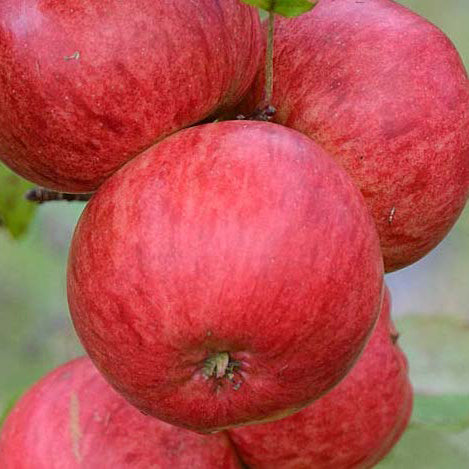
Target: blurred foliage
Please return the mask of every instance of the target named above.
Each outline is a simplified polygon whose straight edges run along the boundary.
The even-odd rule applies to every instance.
[[[466,210],[459,223],[444,243],[424,260],[405,270],[388,276],[394,298],[394,313],[407,314],[396,321],[401,334],[400,343],[408,357],[411,377],[416,393],[411,426],[395,449],[378,467],[382,469],[460,469],[469,467],[469,307],[469,288],[469,209]],[[84,204],[47,203],[39,208],[37,217],[33,219],[36,207],[24,201],[23,194],[31,185],[17,177],[0,164],[0,216],[8,230],[0,230],[0,420],[22,392],[49,370],[83,352],[73,330],[68,314],[65,289],[66,256],[73,229]],[[401,2],[428,18],[448,34],[459,50],[465,63],[469,66],[469,0],[406,0]],[[32,219],[29,231],[24,229]],[[13,238],[22,236],[20,243]]]
[[[47,371],[59,364],[79,354],[81,350],[72,328],[68,313],[65,290],[65,274],[67,250],[73,227],[82,208],[82,204],[75,205],[52,203],[40,207],[38,216],[32,223],[30,229],[19,243],[4,230],[0,230],[0,368],[1,372],[0,387],[0,416],[11,401]]]
[[[465,320],[446,316],[407,316],[400,319],[397,324],[401,334],[400,342],[407,355],[409,361],[412,365],[411,370],[415,390],[420,393],[428,395],[441,394],[456,394],[463,393],[469,395],[469,319]]]
[[[34,185],[29,183],[12,172],[5,165],[0,165],[0,224],[7,229],[14,238],[19,238],[25,233],[33,217],[37,207],[25,200],[24,193]]]
[[[414,403],[413,420],[414,423],[441,430],[447,430],[457,432],[469,430],[469,394],[462,395],[417,395]]]
[[[417,426],[412,424],[399,443],[388,457],[376,467],[379,469],[464,469],[469,467],[469,432],[458,434],[453,434],[442,431],[435,430]]]

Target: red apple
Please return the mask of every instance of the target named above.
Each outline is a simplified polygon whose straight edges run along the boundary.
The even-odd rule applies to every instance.
[[[469,187],[469,81],[459,55],[450,41],[441,31],[424,19],[395,2],[387,0],[321,0],[311,12],[293,20],[278,18],[276,22],[274,69],[274,94],[272,103],[277,109],[276,121],[307,134],[332,155],[348,172],[361,190],[371,210],[378,227],[386,270],[391,271],[407,266],[424,256],[442,240],[456,221],[467,200]],[[243,108],[251,109],[261,100],[264,79],[262,72],[255,87]]]
[[[252,469],[361,469],[374,467],[395,445],[408,424],[412,408],[412,388],[408,377],[406,357],[396,343],[397,337],[390,316],[390,296],[387,290],[380,319],[370,341],[358,362],[347,377],[331,392],[296,415],[277,422],[229,430],[229,434],[237,449],[238,453]]]
[[[367,460],[369,467],[373,467],[377,464],[388,455],[388,454],[400,440],[409,425],[411,421],[412,414],[413,408],[413,392],[405,407],[399,424],[397,424],[393,435],[392,439],[388,439],[386,443],[381,447],[380,451],[376,452],[373,458]],[[412,393],[412,387],[411,390]]]
[[[189,468],[202,469],[229,469],[242,468],[226,434],[202,436],[143,415],[130,405],[109,386],[97,371],[88,358],[83,357],[61,366],[38,382],[18,403],[6,421],[0,436],[0,468],[5,469],[107,469]]]
[[[98,190],[81,217],[71,247],[68,275],[68,297],[75,328],[94,362],[116,389],[143,411],[168,422],[202,432],[280,417],[298,410],[327,391],[347,373],[364,346],[379,312],[382,288],[382,261],[376,230],[361,195],[344,171],[308,137],[279,125],[258,122],[228,121],[185,129],[154,146],[120,170]]]
[[[261,33],[257,11],[237,0],[160,1],[148,0],[121,1],[117,0],[47,0],[1,0],[0,5],[0,159],[24,177],[49,188],[73,192],[91,192],[107,177],[123,164],[165,136],[237,103],[251,83],[256,72],[261,50]]]

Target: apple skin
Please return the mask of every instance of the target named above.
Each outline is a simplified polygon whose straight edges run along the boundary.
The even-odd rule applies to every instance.
[[[232,426],[279,418],[298,410],[333,387],[350,369],[363,348],[376,321],[382,297],[383,271],[378,235],[362,197],[345,172],[309,138],[288,128],[263,122],[228,121],[188,128],[162,141],[125,166],[101,186],[84,211],[73,238],[68,265],[68,299],[75,328],[90,357],[112,385],[140,410],[170,423],[201,432],[214,432]],[[231,369],[218,368],[217,376],[206,369],[213,358],[228,353]]]
[[[399,424],[397,425],[394,433],[392,439],[390,439],[382,446],[380,451],[375,454],[374,457],[367,461],[369,466],[369,467],[373,467],[386,457],[391,451],[398,442],[405,432],[411,421],[412,414],[413,408],[413,392],[405,406],[404,412]]]
[[[272,103],[277,110],[275,121],[300,131],[311,137],[336,159],[347,171],[361,190],[375,219],[380,237],[386,271],[390,272],[408,266],[432,250],[446,235],[458,218],[467,200],[469,187],[469,80],[458,53],[448,38],[428,21],[396,3],[386,0],[321,0],[312,11],[292,21],[278,17],[275,24],[274,77],[274,91]],[[261,99],[264,80],[262,66],[256,83],[239,111],[248,114]]]
[[[4,469],[73,469],[77,468],[96,469],[145,469],[152,468],[241,469],[241,464],[226,434],[202,436],[143,415],[130,405],[107,384],[87,357],[82,357],[59,367],[36,383],[17,404],[5,423],[0,438],[0,466]]]
[[[203,0],[184,2],[177,0],[137,0],[129,1],[107,0],[70,0],[65,3],[60,0],[1,0],[0,5],[0,159],[23,177],[48,188],[70,192],[90,192],[119,167],[165,136],[236,104],[250,85],[256,73],[261,53],[261,30],[257,11],[237,0]]]
[[[407,371],[407,361],[405,355],[396,343],[395,329],[390,317],[390,296],[387,288],[382,311],[376,328],[363,354],[353,369],[340,384],[329,393],[299,413],[277,422],[233,429],[228,432],[241,458],[253,469],[362,469],[374,467],[395,445],[409,423],[412,410],[413,394]]]

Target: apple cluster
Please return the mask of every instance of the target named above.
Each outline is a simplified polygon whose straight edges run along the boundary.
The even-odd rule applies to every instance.
[[[272,69],[265,62],[267,28],[261,24],[257,10],[240,0],[137,0],[1,1],[0,8],[0,159],[21,175],[45,188],[73,193],[94,192],[79,221],[70,247],[67,293],[73,324],[88,355],[65,364],[43,378],[23,396],[6,421],[0,437],[0,467],[7,469],[103,468],[296,469],[364,469],[373,467],[392,449],[409,424],[413,401],[407,366],[390,313],[391,301],[383,274],[411,265],[435,247],[454,225],[469,196],[469,80],[458,53],[446,36],[429,22],[390,0],[322,0],[309,12],[295,19],[276,17]],[[272,99],[266,103],[266,72],[274,74]]]

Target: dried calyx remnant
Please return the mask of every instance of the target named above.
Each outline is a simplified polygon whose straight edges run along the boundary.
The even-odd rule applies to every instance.
[[[232,380],[234,379],[234,373],[241,367],[241,362],[233,360],[232,361],[228,352],[220,352],[214,354],[207,358],[204,362],[203,373],[206,378],[210,378],[213,377],[218,379],[225,378]]]
[[[400,337],[400,334],[398,332],[394,332],[390,334],[391,340],[391,341],[394,345],[397,344],[398,341]]]

